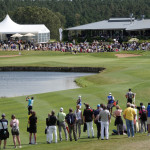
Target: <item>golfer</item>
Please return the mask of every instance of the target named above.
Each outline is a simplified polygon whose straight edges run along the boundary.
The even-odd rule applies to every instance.
[[[30,112],[33,108],[34,97],[29,98],[31,97],[26,97],[26,101],[28,101],[28,114],[29,116]]]

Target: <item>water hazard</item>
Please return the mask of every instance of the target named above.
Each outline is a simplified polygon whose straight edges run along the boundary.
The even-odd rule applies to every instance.
[[[71,89],[79,88],[74,81],[75,79],[76,78],[82,76],[90,75],[93,73],[73,73],[55,72],[0,72],[0,97],[11,97],[27,95],[42,93],[57,91]]]

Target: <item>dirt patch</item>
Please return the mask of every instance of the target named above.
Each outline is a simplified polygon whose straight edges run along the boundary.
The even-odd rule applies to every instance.
[[[142,56],[143,55],[133,54],[115,54],[115,56],[117,56],[119,58],[132,57]]]
[[[0,55],[0,57],[16,57],[21,55]]]

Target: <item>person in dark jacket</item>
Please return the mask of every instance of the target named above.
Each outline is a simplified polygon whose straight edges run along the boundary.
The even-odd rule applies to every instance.
[[[72,141],[72,130],[73,132],[73,133],[75,141],[77,141],[76,127],[76,116],[73,112],[72,108],[70,108],[69,111],[70,112],[66,115],[65,120],[68,125],[69,129],[69,133],[70,141]]]
[[[85,104],[86,108],[85,110],[84,108],[83,117],[84,124],[85,122],[87,126],[87,130],[88,138],[90,138],[89,129],[91,129],[92,135],[93,139],[94,138],[94,134],[93,123],[94,115],[93,111],[89,106],[89,104]]]
[[[7,148],[6,147],[7,139],[8,138],[4,136],[4,133],[8,132],[8,122],[5,118],[5,114],[3,113],[1,117],[3,118],[0,120],[0,146],[1,146],[1,141],[4,140],[4,145],[3,149]],[[0,148],[1,148],[1,147],[0,147]]]
[[[55,115],[55,111],[53,110],[52,109],[51,114],[48,119],[50,120],[48,121],[49,123],[48,122],[49,128],[48,126],[49,134],[48,132],[49,140],[48,142],[49,144],[52,143],[53,137],[53,132],[55,136],[55,143],[57,143],[57,126],[56,125],[57,119]]]
[[[29,144],[36,144],[36,140],[37,126],[37,119],[35,111],[33,111],[31,116],[30,116],[29,120],[30,132],[29,130],[30,135],[29,140]],[[31,143],[32,134],[33,132],[34,138],[34,143]]]

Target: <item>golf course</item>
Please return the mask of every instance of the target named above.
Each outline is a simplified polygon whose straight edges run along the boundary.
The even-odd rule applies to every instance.
[[[46,144],[46,138],[45,131],[47,115],[54,109],[57,115],[61,106],[66,114],[69,112],[69,108],[73,108],[74,111],[76,107],[76,100],[80,94],[82,97],[82,103],[88,103],[94,110],[99,103],[107,104],[107,95],[111,92],[115,99],[119,101],[119,106],[124,110],[126,107],[126,100],[125,95],[130,87],[135,94],[136,92],[135,103],[138,107],[141,101],[147,107],[149,101],[150,91],[150,51],[136,51],[93,53],[79,53],[75,54],[59,52],[45,51],[21,51],[21,54],[17,51],[0,51],[0,67],[37,67],[100,67],[105,68],[102,72],[87,76],[78,78],[76,79],[76,83],[82,88],[53,92],[32,95],[35,99],[33,107],[36,113],[38,119],[37,126],[37,145],[29,145],[29,134],[27,131],[27,103],[25,100],[26,96],[8,98],[4,97],[0,97],[0,114],[5,113],[10,124],[10,122],[12,113],[16,115],[20,122],[20,136],[23,150],[35,149],[38,150],[45,150],[49,149],[54,150],[82,150],[86,149],[95,150],[130,150],[134,149],[139,150],[148,150],[149,148],[150,137],[148,137],[146,133],[137,133],[134,138],[128,138],[127,135],[112,135],[112,129],[117,129],[114,125],[114,119],[112,116],[109,131],[109,140],[105,140],[101,141],[96,138],[97,131],[96,130],[96,126],[94,123],[94,128],[95,138],[87,138],[87,133],[83,132],[81,133],[81,138],[77,141],[65,141],[64,137],[61,143],[58,135],[58,143]],[[9,138],[7,141],[7,149],[13,149],[13,143],[12,136],[11,133]],[[115,54],[120,54],[127,57],[121,57]],[[82,111],[84,110],[84,106],[82,106]],[[64,136],[64,132],[62,130],[62,135]],[[53,86],[59,86],[58,84]],[[83,131],[83,125],[81,130]],[[10,133],[10,126],[9,131]]]

